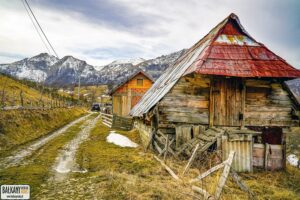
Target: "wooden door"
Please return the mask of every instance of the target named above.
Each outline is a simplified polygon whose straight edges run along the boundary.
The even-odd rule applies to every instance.
[[[213,125],[222,126],[240,126],[242,118],[242,91],[243,87],[242,80],[238,78],[222,78],[218,79],[213,79],[213,102],[214,100],[213,107]]]

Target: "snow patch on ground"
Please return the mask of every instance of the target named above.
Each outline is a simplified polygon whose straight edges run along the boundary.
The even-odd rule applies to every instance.
[[[131,147],[135,148],[138,147],[138,144],[135,143],[125,136],[124,136],[120,134],[114,132],[116,131],[110,131],[110,133],[107,137],[106,139],[108,143],[112,143],[119,146],[124,147]]]
[[[300,168],[300,165],[299,160],[295,154],[290,154],[287,158],[288,163],[293,166],[298,167]]]

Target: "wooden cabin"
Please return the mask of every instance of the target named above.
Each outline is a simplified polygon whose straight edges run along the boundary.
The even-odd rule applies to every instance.
[[[279,169],[285,166],[285,133],[288,127],[299,126],[299,116],[294,115],[294,111],[299,109],[284,86],[283,82],[300,76],[300,71],[288,64],[285,60],[278,56],[261,43],[255,40],[244,28],[235,14],[232,14],[214,28],[203,38],[194,45],[171,66],[166,71],[152,86],[130,113],[135,118],[135,127],[139,130],[141,138],[145,145],[151,145],[160,153],[164,151],[166,144],[170,145],[170,155],[177,156],[181,154],[190,155],[196,144],[200,144],[199,154],[210,148],[217,148],[222,150],[223,158],[227,157],[230,150],[236,151],[234,166],[237,171],[252,171],[254,167],[263,167],[269,169]]]
[[[120,116],[128,116],[128,115],[130,111],[138,102],[141,98],[153,84],[153,79],[149,75],[142,71],[138,71],[131,76],[125,81],[120,84],[111,91],[110,94],[112,97],[113,114]]]

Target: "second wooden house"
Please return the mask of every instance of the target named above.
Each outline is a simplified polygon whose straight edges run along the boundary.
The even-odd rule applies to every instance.
[[[113,114],[120,116],[128,116],[128,115],[130,111],[138,102],[147,91],[152,85],[153,84],[153,80],[151,76],[144,72],[144,71],[141,70],[136,72],[129,77],[123,82],[113,89],[113,90],[109,92],[112,97]]]

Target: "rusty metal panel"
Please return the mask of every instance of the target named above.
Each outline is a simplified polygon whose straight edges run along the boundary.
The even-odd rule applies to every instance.
[[[233,169],[234,169],[238,172],[252,172],[253,170],[252,157],[252,148],[253,144],[251,135],[249,135],[249,138],[245,140],[245,138],[241,139],[238,139],[230,140],[230,137],[226,136],[222,136],[222,156],[223,160],[226,160],[228,156],[230,151],[235,151],[235,156],[232,165]]]

